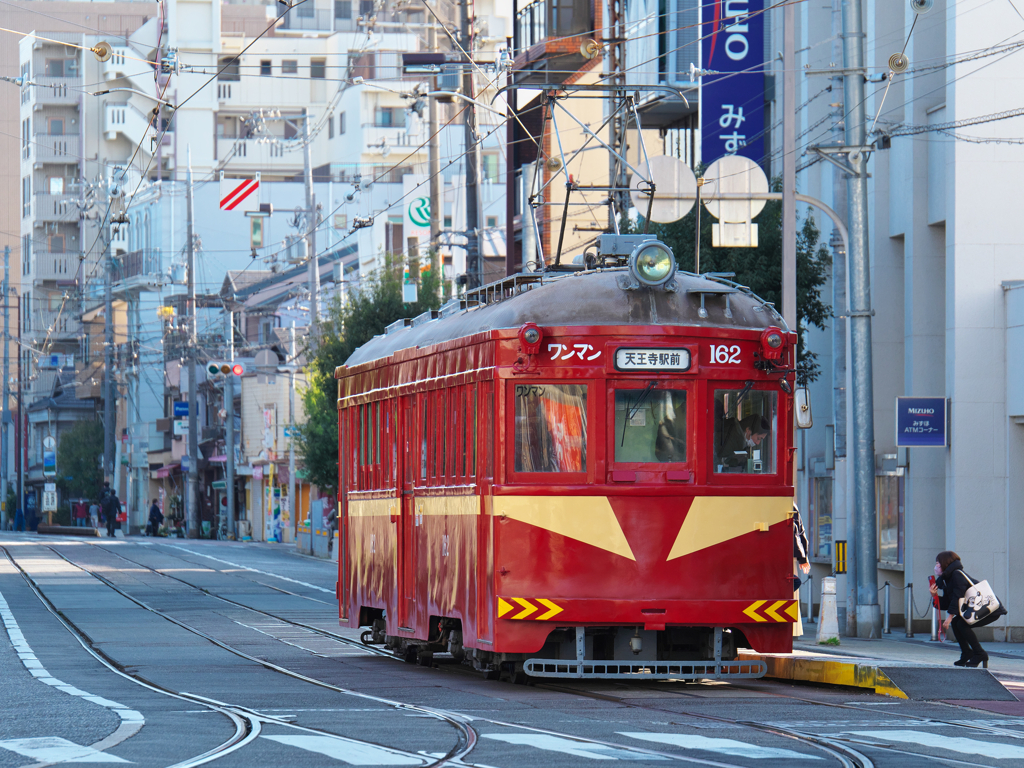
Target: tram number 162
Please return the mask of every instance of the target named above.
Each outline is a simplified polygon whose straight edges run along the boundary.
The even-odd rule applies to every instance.
[[[710,350],[710,362],[713,364],[741,364],[740,356],[741,348],[737,345],[711,345]]]

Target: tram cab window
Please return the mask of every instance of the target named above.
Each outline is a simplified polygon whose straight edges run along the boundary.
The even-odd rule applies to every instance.
[[[587,385],[561,384],[515,385],[515,450],[514,467],[516,472],[585,472],[587,456]]]
[[[621,463],[662,463],[686,461],[686,431],[687,427],[686,392],[682,390],[649,387],[642,389],[615,389],[615,417],[614,421],[615,461]]]
[[[777,416],[777,393],[763,391],[737,389],[733,390],[714,390],[714,459],[715,471],[721,473],[774,474],[776,470],[775,444],[778,421]]]

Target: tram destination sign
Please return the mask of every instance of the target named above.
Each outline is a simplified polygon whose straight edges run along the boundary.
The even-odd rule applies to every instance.
[[[896,444],[900,447],[946,447],[948,443],[947,432],[947,400],[943,397],[897,397],[896,408]]]
[[[689,349],[681,348],[668,349],[664,348],[618,348],[615,355],[615,368],[619,371],[672,371],[681,372],[688,371],[691,366],[691,354]]]

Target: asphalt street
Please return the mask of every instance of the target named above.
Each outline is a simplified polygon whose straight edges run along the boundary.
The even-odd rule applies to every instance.
[[[949,703],[896,700],[857,690],[767,681],[685,683],[547,682],[527,686],[488,680],[442,656],[432,668],[406,664],[359,645],[358,632],[337,626],[336,565],[296,554],[290,547],[139,538],[88,540],[3,533],[0,546],[0,767],[86,762],[146,766],[373,766],[578,766],[598,761],[715,766],[890,766],[979,765],[1024,766],[1024,717]]]

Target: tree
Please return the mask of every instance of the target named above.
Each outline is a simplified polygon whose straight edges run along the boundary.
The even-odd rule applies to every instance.
[[[103,482],[102,470],[96,446],[102,446],[104,437],[102,424],[97,421],[79,421],[61,435],[57,449],[57,485],[65,497],[97,497]]]
[[[439,308],[441,301],[441,284],[439,264],[435,255],[429,269],[421,273],[417,303],[403,302],[403,266],[389,257],[381,270],[363,280],[360,287],[350,291],[344,303],[338,296],[326,307],[326,317],[320,323],[319,343],[309,364],[307,385],[301,394],[307,421],[297,428],[297,443],[303,454],[306,474],[311,483],[332,493],[337,494],[338,448],[337,388],[334,378],[335,369],[346,361],[353,352],[397,320],[416,316],[426,311]]]
[[[759,244],[757,248],[712,248],[712,216],[703,210],[701,217],[700,272],[734,272],[735,281],[750,288],[760,297],[781,308],[782,221],[782,201],[768,201],[764,209],[757,217]],[[823,244],[819,244],[820,232],[809,215],[797,232],[797,312],[799,332],[797,378],[801,385],[815,381],[821,374],[816,354],[805,348],[805,330],[811,325],[821,329],[832,315],[832,308],[821,300],[821,288],[829,279],[832,261],[830,252]],[[680,269],[693,271],[696,211],[691,211],[685,218],[673,223],[652,225],[653,233],[673,249]],[[778,192],[781,186],[776,182],[773,186]]]

